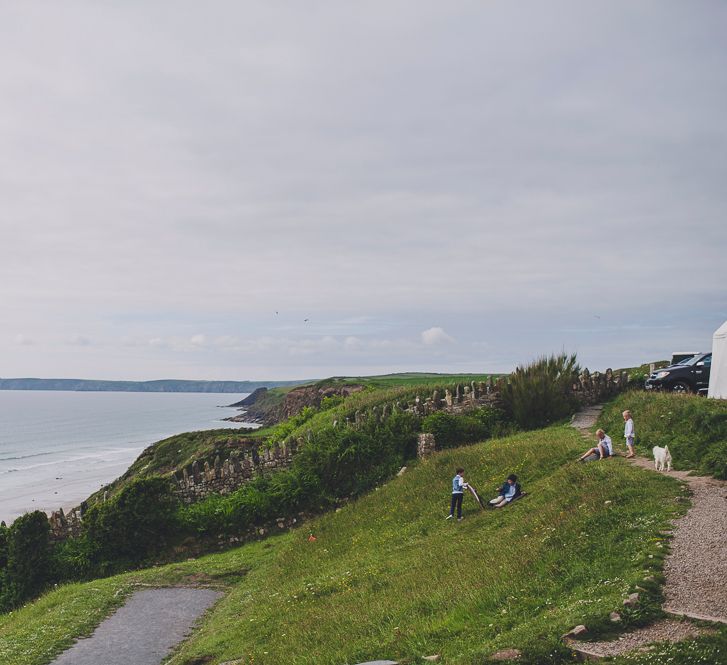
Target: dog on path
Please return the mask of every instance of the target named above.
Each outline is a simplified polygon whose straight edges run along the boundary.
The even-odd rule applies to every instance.
[[[667,445],[663,447],[657,446],[653,446],[653,452],[655,467],[656,471],[671,471],[672,465],[672,457]]]

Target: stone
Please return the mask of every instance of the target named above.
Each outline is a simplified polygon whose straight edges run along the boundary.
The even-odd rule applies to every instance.
[[[636,606],[639,602],[640,597],[639,593],[630,593],[628,598],[624,599],[623,604],[626,607],[632,607]]]
[[[609,614],[609,618],[611,622],[616,623],[620,622],[621,620],[621,615],[617,612],[613,611]]]
[[[442,657],[438,654],[434,654],[434,655],[425,656],[424,655],[423,660],[430,662],[438,662],[441,658]]]
[[[587,633],[589,631],[585,625],[578,625],[570,631],[562,636],[562,639],[574,639],[579,637]]]
[[[491,655],[489,659],[496,661],[510,661],[517,660],[522,656],[521,652],[517,649],[512,648],[501,650]]]
[[[397,477],[401,477],[406,471],[407,470],[407,466],[403,466],[397,473]]]
[[[435,452],[436,448],[436,443],[434,435],[430,433],[420,433],[418,436],[417,457],[422,458],[428,456]]]
[[[452,407],[453,403],[453,396],[451,391],[447,389],[445,392],[445,402],[447,407]]]

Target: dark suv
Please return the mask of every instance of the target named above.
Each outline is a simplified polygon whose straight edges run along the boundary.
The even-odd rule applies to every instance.
[[[650,375],[645,384],[646,390],[656,390],[661,389],[675,392],[688,393],[708,391],[712,353],[699,353],[676,364],[657,370]]]

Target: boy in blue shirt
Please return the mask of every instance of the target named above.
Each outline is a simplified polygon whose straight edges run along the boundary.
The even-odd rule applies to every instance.
[[[490,500],[489,504],[496,508],[502,507],[521,495],[521,489],[520,485],[517,481],[517,476],[514,474],[509,475],[499,491],[499,495],[494,499]]]
[[[463,478],[464,468],[456,468],[456,474],[452,481],[452,491],[450,513],[446,519],[452,519],[454,516],[455,506],[457,509],[457,517],[458,521],[462,521],[462,505],[464,490],[468,487]]]

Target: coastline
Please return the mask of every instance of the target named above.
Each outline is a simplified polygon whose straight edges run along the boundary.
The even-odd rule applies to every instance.
[[[22,514],[38,510],[49,514],[63,508],[64,512],[79,505],[90,496],[124,474],[142,452],[151,445],[179,433],[223,429],[235,430],[244,426],[245,421],[223,422],[219,410],[221,399],[220,394],[75,392],[4,391],[0,403],[0,520],[9,524]],[[246,423],[256,428],[259,423]]]

